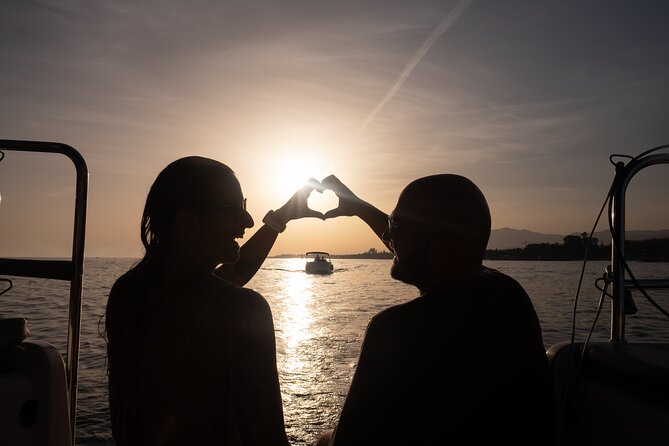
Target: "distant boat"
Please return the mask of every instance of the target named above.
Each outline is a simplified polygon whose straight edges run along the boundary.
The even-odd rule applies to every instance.
[[[330,259],[330,254],[326,252],[318,251],[312,251],[306,253],[307,261],[305,265],[305,272],[309,274],[330,274],[334,271],[334,267]]]

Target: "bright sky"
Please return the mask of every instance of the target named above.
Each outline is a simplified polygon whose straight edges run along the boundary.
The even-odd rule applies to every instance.
[[[613,153],[636,154],[669,141],[669,1],[444,1],[282,0],[196,1],[3,0],[0,4],[0,138],[54,141],[73,145],[86,159],[90,172],[86,252],[88,256],[140,256],[139,221],[148,188],[159,171],[172,160],[192,153],[216,158],[236,170],[257,226],[267,210],[279,207],[305,179],[335,174],[360,196],[389,213],[403,187],[416,177],[445,172],[466,175],[479,185],[490,202],[494,228],[509,227],[555,234],[590,231],[614,174],[607,157]],[[74,174],[67,160],[9,152],[0,167],[0,256],[69,255]],[[356,253],[383,246],[359,219],[344,218],[332,221],[293,221],[279,238],[271,254],[324,250],[333,253]],[[630,187],[628,229],[669,229],[666,201],[669,175],[652,172]],[[334,206],[331,202],[311,204],[316,208]]]

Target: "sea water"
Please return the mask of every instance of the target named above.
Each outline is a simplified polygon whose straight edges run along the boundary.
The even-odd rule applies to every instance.
[[[353,374],[367,323],[374,314],[388,306],[408,301],[418,295],[414,287],[395,281],[389,275],[391,260],[333,259],[335,270],[331,275],[311,275],[304,272],[305,259],[267,259],[248,286],[265,295],[271,307],[276,330],[277,356],[287,433],[293,446],[312,445],[319,433],[335,424]],[[485,264],[513,276],[524,286],[531,298],[541,322],[546,347],[571,338],[573,315],[575,315],[575,341],[583,341],[595,323],[601,293],[593,284],[604,272],[606,261],[587,262],[580,290],[579,281],[583,263],[576,261],[489,261]],[[105,372],[105,343],[100,334],[104,328],[101,321],[109,291],[115,279],[129,268],[136,259],[86,259],[81,327],[76,445],[112,445]],[[69,282],[13,277],[14,288],[0,297],[0,317],[26,317],[32,339],[51,342],[66,356]],[[626,336],[631,341],[669,342],[669,320],[636,291],[634,296],[638,309],[637,314],[628,317]],[[669,278],[669,263],[630,262],[630,267],[637,278]],[[591,341],[607,341],[609,336],[610,299],[605,297],[602,311],[593,330]],[[669,308],[669,292],[650,290],[651,298],[665,309]],[[578,292],[578,304],[574,312],[574,302]],[[490,339],[491,347],[498,340]]]

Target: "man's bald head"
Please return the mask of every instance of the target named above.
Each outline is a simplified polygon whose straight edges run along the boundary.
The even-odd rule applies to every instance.
[[[491,224],[490,212],[485,197],[479,188],[470,180],[463,176],[452,174],[440,174],[423,177],[413,181],[402,191],[393,215],[402,221],[412,221],[429,229],[434,229],[447,240],[458,245],[462,245],[483,258],[490,234]]]

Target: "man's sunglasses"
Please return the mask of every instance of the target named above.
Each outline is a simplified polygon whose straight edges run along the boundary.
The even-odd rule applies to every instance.
[[[392,214],[388,216],[388,228],[383,232],[382,236],[382,240],[387,243],[392,243],[393,237],[393,233],[397,234],[397,233],[401,228],[403,226],[401,222]]]
[[[468,229],[456,224],[445,222],[438,226],[412,220],[402,220],[391,214],[388,217],[388,228],[382,235],[382,240],[386,243],[392,243],[393,239],[393,234],[397,235],[401,231],[410,227],[419,228],[426,233],[447,233],[452,236],[467,240],[475,237]]]

